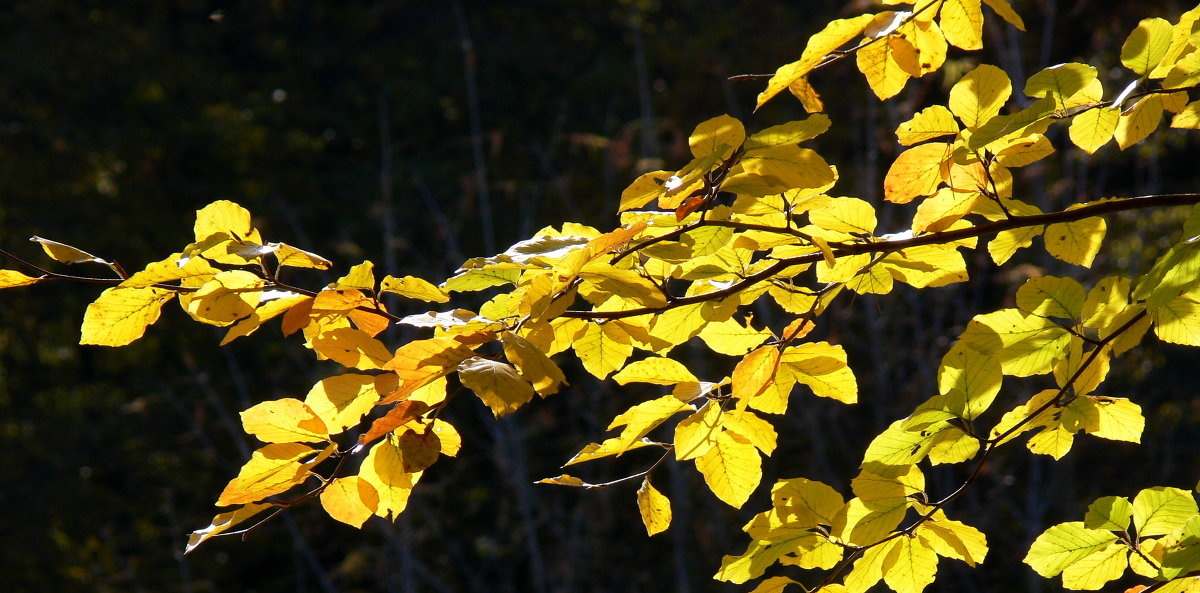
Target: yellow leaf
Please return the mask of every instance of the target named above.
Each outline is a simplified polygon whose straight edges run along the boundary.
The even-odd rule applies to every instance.
[[[953,114],[946,107],[939,105],[933,105],[918,112],[909,120],[899,125],[896,131],[896,135],[900,144],[908,146],[943,136],[958,134],[959,126],[954,120]]]
[[[251,240],[256,238],[249,211],[237,204],[226,200],[219,200],[211,203],[198,211],[194,227],[195,240],[199,243],[214,235],[223,235],[242,240]]]
[[[1070,320],[1079,320],[1082,315],[1083,307],[1086,297],[1084,288],[1078,281],[1068,277],[1042,276],[1028,279],[1018,290],[1016,296],[1017,308],[1026,314],[1048,317],[1058,317]]]
[[[777,441],[777,434],[773,425],[748,410],[733,410],[724,414],[722,418],[722,425],[724,429],[736,434],[752,444],[766,455],[770,456],[776,447]]]
[[[176,295],[171,291],[152,287],[138,288],[113,287],[105,290],[96,300],[87,307],[82,325],[80,343],[93,345],[122,346],[130,343],[144,335],[146,328],[159,318],[162,305]]]
[[[1024,92],[1029,97],[1049,98],[1053,100],[1056,109],[1062,109],[1066,107],[1070,98],[1087,87],[1093,81],[1097,79],[1097,71],[1094,66],[1078,63],[1065,63],[1043,69],[1028,79]]]
[[[822,113],[816,113],[803,120],[795,121],[766,128],[750,136],[745,143],[745,150],[749,151],[781,145],[802,143],[823,133],[830,127],[831,121],[828,116]]]
[[[857,68],[864,74],[871,89],[881,101],[897,95],[904,87],[911,74],[901,63],[912,50],[912,46],[902,40],[892,37],[884,39],[862,46],[856,55]]]
[[[672,175],[671,171],[653,171],[641,175],[622,192],[618,212],[639,208],[664,195],[667,190],[665,184]]]
[[[339,328],[323,332],[312,340],[312,348],[321,356],[333,360],[346,367],[367,370],[380,369],[393,358],[392,353],[378,340],[361,330],[349,328]]]
[[[967,128],[976,129],[997,115],[1010,96],[1012,88],[1007,72],[995,66],[982,64],[964,76],[951,89],[948,104],[950,111],[961,120]],[[949,7],[949,4],[943,6],[943,12]]]
[[[1200,129],[1200,101],[1193,101],[1175,115],[1172,119],[1170,126],[1173,128]]]
[[[1121,149],[1123,150],[1144,139],[1156,130],[1161,121],[1163,113],[1162,100],[1160,95],[1149,95],[1138,100],[1135,104],[1120,115],[1114,135]]]
[[[940,22],[947,41],[952,45],[967,50],[977,50],[982,48],[982,31],[983,19],[980,0],[947,0],[943,3],[940,13]]]
[[[1154,323],[1155,334],[1162,340],[1166,342],[1184,345],[1200,345],[1200,303],[1193,296],[1200,296],[1196,291],[1173,299],[1161,306],[1149,309],[1150,316]]]
[[[582,334],[571,345],[587,371],[598,378],[603,379],[613,372],[623,367],[626,361],[633,351],[632,341],[627,331],[618,323],[609,322],[602,324],[588,323]],[[659,319],[668,316],[664,314]]]
[[[634,442],[627,447],[625,445],[620,437],[612,437],[600,443],[591,443],[587,445],[563,465],[564,467],[583,462],[614,455],[618,455],[626,450],[630,450],[648,446],[645,442],[639,440]]]
[[[942,167],[951,154],[951,145],[944,143],[927,143],[910,148],[901,153],[889,168],[884,180],[885,200],[896,203],[906,203],[919,196],[932,195],[943,180]]]
[[[734,398],[748,400],[761,394],[773,380],[779,365],[780,355],[779,349],[773,346],[764,346],[746,355],[736,366],[732,374],[732,394]]]
[[[1171,44],[1173,28],[1171,23],[1161,18],[1149,18],[1141,21],[1135,29],[1123,43],[1120,56],[1122,63],[1140,76],[1146,76],[1156,67],[1166,54]]]
[[[757,96],[756,110],[777,94],[803,78],[830,53],[858,36],[874,17],[873,15],[860,15],[852,18],[831,21],[821,31],[809,38],[800,60],[781,66],[768,82],[767,88]]]
[[[945,36],[940,27],[934,21],[918,18],[914,18],[898,28],[896,33],[901,36],[913,46],[916,63],[916,70],[910,72],[915,78],[937,71],[944,65],[948,48],[948,44]]]
[[[1088,404],[1097,414],[1096,424],[1087,431],[1091,435],[1111,440],[1117,440],[1136,443],[1140,443],[1141,436],[1145,425],[1145,420],[1141,412],[1140,406],[1128,399],[1097,396],[1087,396],[1082,402]]]
[[[309,469],[335,449],[336,445],[330,445],[324,453],[300,443],[278,443],[266,445],[253,453],[250,460],[244,464],[236,478],[229,482],[215,503],[219,506],[257,502],[273,495],[281,493],[302,482],[310,475]]]
[[[689,146],[694,157],[701,158],[718,153],[720,159],[725,159],[745,141],[746,136],[744,128],[740,121],[728,115],[723,115],[704,121],[698,125],[689,138]]]
[[[1024,377],[1051,371],[1055,362],[1065,354],[1064,349],[1071,339],[1071,334],[1050,320],[1034,316],[1026,316],[1016,309],[1004,309],[993,313],[978,315],[970,322],[960,338],[964,343],[983,355],[996,357],[1000,362],[1005,374]]]
[[[874,208],[866,201],[856,198],[831,198],[823,207],[809,212],[810,222],[815,225],[825,230],[852,235],[873,234],[877,221]]]
[[[273,504],[247,504],[236,509],[216,515],[209,526],[192,532],[189,536],[184,553],[189,553],[205,541],[226,531],[270,508],[275,508]]]
[[[0,288],[8,288],[31,285],[41,281],[42,277],[34,278],[13,270],[0,270]]]
[[[665,530],[669,527],[672,517],[669,499],[652,486],[647,475],[637,493],[637,500],[639,511],[648,534],[652,536]]]
[[[1105,220],[1099,217],[1093,217],[1073,222],[1052,224],[1046,227],[1043,238],[1048,252],[1057,259],[1084,267],[1090,267],[1103,242],[1107,226]]]
[[[883,577],[887,585],[897,593],[919,593],[934,581],[937,568],[937,555],[921,538],[907,537],[898,537],[899,542],[888,555],[883,564]]]
[[[651,335],[672,344],[682,344],[702,331],[714,315],[715,305],[711,302],[696,303],[674,307],[656,316],[650,330]]]
[[[683,364],[671,358],[659,357],[651,357],[629,364],[611,378],[620,385],[625,385],[632,382],[639,382],[663,385],[673,385],[678,383],[693,382],[699,381]]]
[[[335,434],[359,423],[364,415],[372,409],[381,396],[375,387],[375,375],[348,373],[323,379],[314,385],[306,395],[304,403],[324,424],[330,432]]]
[[[472,357],[459,364],[458,373],[460,381],[474,392],[493,412],[496,417],[502,416],[515,411],[533,398],[534,390],[530,383],[521,377],[513,367],[505,363],[477,357]]]
[[[815,151],[790,144],[781,144],[748,152],[738,163],[744,172],[730,176],[722,186],[722,190],[745,195],[762,196],[781,193],[794,189],[809,189],[823,187],[834,181],[834,173],[824,159]]]
[[[391,293],[414,299],[430,302],[444,303],[449,301],[449,296],[443,291],[434,285],[423,279],[411,276],[406,276],[399,278],[388,275],[381,281],[380,292]]]
[[[535,483],[576,487],[589,488],[596,486],[587,482],[577,477],[565,474],[562,474],[556,477],[539,479]]]
[[[438,458],[442,448],[439,436],[425,425],[413,426],[409,424],[403,431],[397,430],[394,441],[400,460],[402,470],[406,473],[415,473],[420,472],[432,465]]]
[[[715,446],[696,460],[696,466],[703,476],[707,485],[719,499],[733,507],[741,508],[762,479],[761,460],[758,452],[753,445],[739,441],[728,433],[722,431],[716,438]]]
[[[698,335],[712,351],[731,356],[742,356],[755,348],[772,336],[766,329],[756,330],[748,323],[744,325],[731,318],[720,322],[709,322]]]
[[[832,532],[844,541],[857,545],[869,545],[876,544],[893,531],[901,522],[909,506],[905,498],[883,499],[869,502],[856,498],[851,498],[835,518],[832,527]]]
[[[264,280],[250,272],[242,270],[231,270],[217,273],[193,294],[187,306],[187,312],[198,321],[219,326],[226,326],[253,314],[261,299]]]
[[[566,384],[565,376],[556,364],[539,348],[528,340],[516,334],[506,332],[501,339],[506,358],[515,365],[524,379],[530,382],[537,393],[544,397],[552,394],[558,391],[561,385]]]
[[[378,501],[374,514],[394,521],[405,508],[412,491],[422,474],[421,472],[411,473],[404,471],[401,454],[390,437],[372,447],[362,462],[359,477],[374,489],[378,496]]]
[[[925,491],[925,481],[924,476],[920,469],[915,465],[906,466],[906,471],[873,463],[864,463],[864,469],[850,482],[854,494],[865,503],[881,500],[903,498]],[[884,474],[876,473],[867,468],[879,469]]]
[[[671,416],[681,411],[688,410],[692,408],[671,395],[667,395],[659,398],[638,404],[633,406],[613,419],[606,430],[612,430],[619,427],[624,427],[620,435],[617,450],[618,455],[634,447],[636,442]]]
[[[1139,492],[1133,502],[1133,520],[1139,537],[1149,537],[1168,534],[1182,527],[1197,514],[1198,510],[1195,499],[1190,492],[1178,488],[1166,487],[1151,487]]]
[[[985,535],[977,529],[957,521],[949,520],[939,511],[933,519],[922,524],[918,529],[917,533],[921,540],[939,555],[960,560],[973,567],[982,562],[986,556],[988,549]]]
[[[327,270],[333,265],[328,259],[313,253],[299,249],[289,245],[281,243],[270,243],[275,248],[273,254],[276,258],[279,266],[283,267],[286,266],[311,269]]]
[[[365,261],[352,267],[346,274],[330,285],[330,288],[341,290],[355,289],[369,291],[373,291],[375,287],[375,283],[373,271],[373,264],[369,261]]]
[[[996,265],[1001,265],[1007,261],[1019,250],[1032,245],[1032,240],[1043,233],[1043,226],[1031,226],[1001,231],[989,242],[987,247],[989,254]]]
[[[67,264],[88,263],[96,263],[108,266],[108,262],[72,246],[35,236],[29,240],[40,244],[46,253],[53,259],[59,262]]]
[[[580,289],[582,294],[592,300],[597,292],[616,296],[646,307],[661,307],[667,304],[666,296],[664,290],[633,269],[618,268],[608,265],[590,265],[580,272],[578,276],[589,283]],[[602,297],[591,302],[601,302],[606,299]]]
[[[717,437],[721,432],[722,420],[724,415],[718,402],[709,401],[698,411],[681,420],[676,427],[674,435],[674,446],[675,458],[680,461],[693,459],[705,454],[715,446]]]
[[[789,585],[801,585],[790,578],[777,576],[768,578],[759,583],[750,593],[783,593]],[[830,585],[820,589],[826,593],[834,593]]]
[[[946,409],[955,416],[972,421],[991,406],[1001,387],[1003,374],[1000,363],[994,357],[981,354],[960,341],[942,358],[938,373],[939,393],[952,396],[955,403]]]
[[[983,0],[983,2],[993,9],[997,15],[1020,30],[1025,32],[1025,26],[1023,20],[1012,8],[1009,0]]]
[[[1086,528],[1083,522],[1069,522],[1059,524],[1049,528],[1035,539],[1023,561],[1044,577],[1053,577],[1094,554],[1108,555],[1107,549],[1118,539],[1111,531]]]
[[[220,271],[212,266],[207,260],[197,257],[185,258],[182,253],[176,253],[161,261],[149,263],[143,270],[132,275],[121,283],[121,287],[142,287],[184,279],[196,279],[207,281]]]
[[[825,111],[824,104],[818,92],[812,86],[806,77],[801,77],[794,80],[788,87],[789,92],[798,99],[799,99],[803,108],[809,113],[816,114]]]
[[[1069,136],[1074,144],[1089,154],[1093,154],[1101,147],[1111,140],[1116,130],[1121,116],[1117,109],[1108,107],[1099,107],[1078,114],[1074,116],[1068,130]]]
[[[914,233],[935,232],[944,231],[964,216],[971,212],[977,200],[982,196],[977,192],[963,192],[944,187],[920,203],[914,216],[912,229]]]
[[[850,573],[845,577],[844,582],[846,593],[864,593],[883,578],[883,565],[885,560],[899,543],[897,538],[888,541],[880,545],[869,548],[856,560]]]
[[[373,487],[359,476],[347,476],[334,479],[320,494],[321,505],[332,518],[360,529],[365,521],[375,514],[379,501],[379,496]]]
[[[221,342],[222,347],[237,338],[252,334],[264,323],[275,317],[288,311],[295,305],[306,302],[310,297],[300,295],[274,299],[258,306],[251,315],[238,321],[230,328]]]
[[[328,440],[329,435],[324,423],[305,403],[293,398],[264,401],[240,413],[243,426],[247,433],[256,436],[259,440],[269,443],[287,443],[312,442]]]
[[[811,389],[816,396],[832,398],[847,404],[857,402],[857,384],[855,376],[846,363],[846,354],[842,347],[831,345],[825,342],[815,342],[785,349],[781,356],[781,361],[795,381],[803,383]]]

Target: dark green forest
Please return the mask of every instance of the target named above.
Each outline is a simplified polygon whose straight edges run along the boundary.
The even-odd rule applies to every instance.
[[[622,190],[643,171],[677,167],[688,160],[688,134],[698,122],[728,112],[756,130],[805,115],[798,101],[784,96],[753,112],[764,77],[798,56],[807,37],[831,19],[861,13],[870,2],[663,0],[451,2],[169,1],[86,2],[8,1],[0,10],[0,249],[47,264],[32,236],[46,236],[137,270],[188,239],[195,210],[219,198],[246,205],[265,234],[333,259],[333,270],[296,272],[293,283],[318,289],[366,257],[383,273],[444,280],[467,258],[499,252],[544,226],[569,221],[610,228]],[[711,579],[723,556],[746,548],[740,526],[768,502],[762,491],[739,511],[716,500],[693,470],[671,463],[656,479],[675,507],[669,531],[647,539],[629,484],[593,491],[534,484],[603,432],[610,417],[652,392],[583,378],[578,361],[562,362],[573,386],[497,422],[485,407],[463,400],[446,412],[464,436],[460,458],[432,468],[395,524],[374,517],[361,532],[329,519],[316,504],[300,505],[240,538],[220,538],[184,557],[187,534],[213,520],[212,500],[254,450],[236,415],[260,400],[303,393],[331,369],[270,329],[218,348],[222,334],[171,309],[145,338],[125,349],[78,346],[80,318],[100,288],[80,283],[49,282],[0,294],[0,506],[6,508],[0,567],[5,591],[585,592],[745,590]],[[1019,562],[1032,540],[1050,524],[1074,519],[1098,495],[1130,496],[1151,484],[1193,489],[1200,474],[1200,404],[1195,351],[1150,340],[1115,364],[1105,390],[1138,399],[1147,420],[1142,445],[1084,439],[1059,463],[1015,449],[995,457],[953,509],[987,534],[992,553],[978,569],[946,565],[935,591],[1042,591],[1061,588]],[[982,252],[967,261],[972,283],[840,300],[816,333],[845,349],[858,374],[862,402],[850,407],[809,397],[780,422],[781,446],[764,465],[764,483],[801,474],[845,489],[871,437],[936,391],[938,360],[975,311],[1008,305],[1024,279],[1069,268],[1041,251],[1026,250],[1000,269]],[[989,18],[982,52],[951,51],[945,70],[911,82],[897,98],[880,103],[848,62],[815,76],[834,125],[814,144],[843,173],[837,191],[878,205],[881,230],[905,223],[898,206],[882,203],[882,176],[900,149],[892,132],[920,104],[943,98],[957,78],[979,62],[999,64],[1018,80],[1049,65],[1076,60],[1115,68],[1122,39],[1145,16],[1177,17],[1186,3],[1016,1],[1026,33]],[[1065,150],[1020,173],[1021,199],[1048,209],[1103,196],[1198,191],[1196,134],[1166,129],[1131,149]],[[1108,245],[1084,278],[1148,267],[1178,231],[1178,211],[1110,218]],[[584,469],[598,482],[620,476],[619,463]],[[396,326],[379,336],[388,344],[411,338],[412,328]],[[703,348],[679,349],[689,366],[706,364]]]

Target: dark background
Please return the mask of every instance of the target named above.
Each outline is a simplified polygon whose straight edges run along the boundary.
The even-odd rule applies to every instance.
[[[293,278],[315,289],[366,257],[382,272],[444,279],[467,257],[495,253],[543,226],[569,220],[611,229],[620,190],[642,170],[682,166],[693,125],[723,112],[744,118],[751,131],[804,116],[796,100],[783,95],[751,115],[762,81],[730,82],[730,74],[767,73],[798,56],[805,40],[828,20],[867,10],[866,3],[755,1],[385,2],[71,2],[4,2],[0,21],[0,247],[45,264],[30,234],[67,242],[135,270],[189,243],[193,211],[216,199],[231,199],[251,209],[266,238],[307,248],[335,261],[335,270]],[[667,533],[647,539],[634,504],[635,483],[594,492],[533,484],[602,433],[612,415],[656,392],[596,382],[563,356],[574,387],[496,423],[484,407],[463,398],[446,416],[464,434],[464,453],[429,470],[396,524],[373,518],[360,532],[331,520],[313,503],[253,531],[247,542],[221,537],[182,557],[186,534],[211,522],[215,497],[255,446],[237,423],[237,412],[263,399],[302,395],[321,377],[334,373],[272,327],[219,349],[219,330],[197,325],[171,306],[145,339],[121,350],[77,346],[79,322],[96,286],[49,283],[0,292],[0,581],[8,591],[735,591],[711,579],[723,555],[744,551],[743,522],[770,503],[762,492],[737,511],[714,499],[690,464],[667,464],[654,481],[673,501],[676,521]],[[1144,271],[1178,235],[1181,212],[1109,218],[1109,241],[1091,271],[1046,258],[1039,244],[999,269],[982,253],[970,256],[971,285],[841,300],[815,336],[845,345],[860,382],[861,404],[850,407],[796,393],[763,482],[803,475],[846,491],[869,438],[935,392],[936,363],[971,315],[1009,305],[1016,287],[1031,273],[1073,274],[1089,283],[1107,273]],[[1034,537],[1052,523],[1081,519],[1086,503],[1101,495],[1132,495],[1147,485],[1194,486],[1200,428],[1194,352],[1150,339],[1117,362],[1101,394],[1133,397],[1149,420],[1142,446],[1082,437],[1061,463],[1035,457],[1016,444],[995,457],[977,483],[947,513],[987,532],[992,552],[976,571],[945,560],[931,591],[1057,590],[1018,561]],[[814,77],[835,125],[813,145],[843,173],[835,193],[880,202],[881,177],[899,149],[892,131],[917,107],[942,100],[955,78],[981,61],[1004,66],[1018,83],[1044,66],[1075,60],[1098,64],[1110,97],[1130,80],[1116,58],[1123,38],[1145,16],[1177,17],[1186,4],[1016,1],[1030,31],[1022,34],[988,14],[983,53],[952,52],[945,71],[912,82],[898,98],[881,105],[848,60]],[[1049,209],[1104,196],[1198,190],[1195,134],[1168,130],[1123,153],[1110,144],[1091,158],[1071,148],[1019,173],[1016,196]],[[1045,379],[1007,379],[995,416],[1041,389]],[[579,469],[587,479],[613,479],[648,462],[631,453],[630,460]],[[944,495],[965,477],[962,466],[929,471],[931,494]],[[691,365],[711,365],[717,377],[731,364],[687,346],[677,351]],[[912,209],[881,208],[880,232],[900,231]],[[788,319],[766,308],[755,315],[777,328]],[[395,328],[383,336],[393,347],[411,336]],[[1066,147],[1065,126],[1051,136]]]

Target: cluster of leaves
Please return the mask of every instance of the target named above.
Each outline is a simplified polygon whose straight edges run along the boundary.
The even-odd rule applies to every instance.
[[[396,518],[427,467],[461,447],[457,430],[438,416],[465,389],[499,417],[558,391],[567,379],[552,357],[570,350],[596,379],[661,386],[662,396],[633,405],[610,421],[612,436],[587,445],[566,466],[649,447],[663,451],[644,471],[598,485],[567,474],[541,481],[590,489],[641,480],[636,501],[650,535],[670,526],[671,502],[650,483],[653,471],[669,460],[692,461],[717,499],[740,508],[762,484],[762,456],[773,454],[779,436],[770,417],[787,413],[795,388],[851,405],[858,400],[858,385],[842,347],[806,338],[839,294],[888,294],[898,282],[920,290],[969,280],[963,254],[987,237],[986,250],[998,266],[1040,237],[1050,256],[1088,268],[1104,243],[1106,213],[1200,203],[1198,193],[1101,199],[1047,212],[1015,198],[1014,172],[1056,152],[1047,131],[1062,121],[1072,142],[1090,154],[1114,138],[1122,150],[1154,133],[1169,110],[1173,128],[1200,128],[1200,101],[1188,102],[1188,93],[1200,84],[1200,6],[1174,23],[1148,18],[1125,41],[1120,58],[1135,77],[1124,91],[1109,101],[1092,65],[1065,64],[1044,69],[1024,81],[1029,106],[1003,115],[1013,84],[1001,68],[981,64],[953,84],[947,104],[923,108],[895,131],[904,150],[886,172],[884,199],[901,205],[920,199],[908,230],[879,234],[875,208],[863,199],[831,195],[839,172],[805,144],[832,125],[823,113],[749,134],[736,118],[722,115],[699,124],[688,139],[693,159],[678,170],[646,172],[621,193],[621,227],[606,233],[574,222],[546,229],[492,257],[471,259],[439,286],[414,277],[376,279],[369,260],[317,292],[289,285],[280,276],[288,267],[327,269],[328,260],[291,246],[264,241],[245,208],[224,200],[198,211],[194,243],[134,274],[73,247],[34,238],[59,263],[107,265],[118,278],[78,278],[20,262],[42,275],[2,270],[0,288],[68,278],[112,284],[85,313],[81,343],[121,347],[140,337],[173,297],[196,321],[226,328],[225,344],[280,316],[284,336],[298,334],[319,359],[335,361],[347,371],[316,383],[305,397],[265,401],[241,413],[244,429],[264,443],[218,497],[219,512],[210,525],[193,533],[187,548],[315,496],[332,518],[359,527],[372,516]],[[1019,288],[1014,307],[975,316],[940,362],[937,393],[872,440],[847,498],[826,484],[800,477],[779,481],[771,489],[772,505],[743,527],[751,541],[743,555],[725,557],[716,578],[744,584],[777,563],[824,571],[816,589],[861,593],[881,580],[898,593],[918,593],[935,579],[939,555],[976,565],[988,554],[985,534],[946,515],[945,507],[973,483],[994,450],[1028,433],[1028,450],[1059,459],[1071,449],[1076,433],[1138,443],[1145,423],[1138,404],[1126,398],[1098,394],[1112,359],[1132,349],[1151,331],[1164,342],[1200,347],[1200,207],[1192,207],[1180,238],[1148,271],[1134,277],[1109,276],[1087,287],[1070,277],[1036,276]],[[1053,526],[1036,541],[1025,561],[1046,577],[1063,572],[1066,587],[1094,590],[1131,567],[1166,591],[1194,590],[1200,565],[1200,520],[1190,493],[1153,487],[1130,501],[1112,496],[1096,501],[1084,522]],[[969,51],[981,47],[983,12],[978,0],[921,0],[909,9],[834,21],[810,40],[800,60],[779,69],[759,98],[759,106],[787,88],[813,113],[822,107],[809,78],[815,70],[851,54],[881,100],[897,94],[908,80],[940,70],[949,44]],[[452,293],[490,291],[482,307],[399,316],[379,301],[386,292],[425,302],[446,303]],[[673,350],[694,338],[730,360],[730,373],[698,374],[671,356]],[[993,413],[1006,377],[1046,376],[1047,388],[999,415]],[[970,475],[955,491],[937,498],[925,489],[929,465],[972,463]],[[392,349],[377,337],[394,322],[433,333]],[[787,313],[792,321],[775,329],[758,324],[748,310],[762,301]],[[1005,0],[987,0],[994,12],[1020,29],[1024,25]],[[762,581],[757,591],[778,591],[795,582],[779,575]]]

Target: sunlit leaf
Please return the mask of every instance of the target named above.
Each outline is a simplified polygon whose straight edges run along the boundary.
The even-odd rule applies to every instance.
[[[1011,94],[1012,86],[1007,73],[999,67],[982,64],[964,76],[951,89],[948,104],[950,111],[961,120],[967,128],[977,128],[998,114]],[[950,6],[950,2],[943,6],[943,15]],[[974,8],[978,11],[978,1]]]
[[[512,366],[502,362],[478,357],[473,357],[462,362],[458,367],[458,375],[463,384],[472,390],[493,412],[497,417],[511,413],[530,401],[534,394],[534,388]]]
[[[737,440],[727,432],[722,432],[716,437],[714,446],[705,454],[696,459],[696,466],[703,476],[707,485],[719,499],[733,507],[741,508],[762,479],[761,459],[758,452],[753,445]]]
[[[1044,239],[1047,251],[1053,256],[1063,261],[1085,267],[1090,267],[1103,242],[1107,226],[1103,218],[1093,217],[1073,222],[1052,224],[1047,226],[1044,233]]]
[[[1153,487],[1145,489],[1138,493],[1133,502],[1133,519],[1138,535],[1142,537],[1165,535],[1177,529],[1198,513],[1197,504],[1192,494],[1182,489],[1167,487]]]
[[[632,382],[641,382],[662,385],[673,385],[678,383],[699,381],[683,364],[671,358],[659,357],[651,357],[631,363],[611,378],[620,385],[625,385]]]
[[[115,346],[124,346],[143,336],[146,328],[158,320],[163,304],[174,298],[175,294],[168,290],[151,287],[137,288],[112,287],[106,290],[92,303],[86,309],[81,330],[80,344]]]
[[[336,478],[320,493],[320,502],[325,511],[334,519],[352,526],[359,528],[374,514],[378,507],[379,498],[377,493],[373,487],[358,475]]]
[[[263,442],[277,443],[315,442],[329,439],[329,433],[324,423],[305,403],[293,398],[264,401],[240,413],[243,426],[247,433],[255,436]]]
[[[1121,113],[1117,109],[1106,107],[1100,107],[1082,112],[1073,117],[1069,129],[1069,137],[1074,144],[1089,154],[1093,154],[1101,147],[1111,140],[1117,128]]]
[[[223,533],[236,526],[243,523],[268,509],[276,507],[275,505],[262,503],[255,503],[241,506],[233,510],[216,515],[209,526],[192,532],[189,536],[184,552],[185,554],[189,553],[205,541]]]
[[[31,277],[13,270],[0,270],[0,289],[17,287],[31,285],[40,281],[44,278],[38,277]]]
[[[299,443],[278,443],[266,445],[253,453],[250,460],[245,463],[237,476],[228,484],[220,495],[216,504],[222,506],[257,502],[273,495],[281,493],[302,482],[310,475],[309,469],[320,457],[320,451]],[[331,453],[335,445],[330,445],[325,454]]]
[[[449,301],[449,296],[436,286],[420,278],[409,276],[398,278],[388,275],[380,282],[380,292],[397,294],[406,297],[429,302],[445,303]]]
[[[947,40],[950,44],[965,50],[976,50],[982,48],[982,31],[983,19],[980,0],[947,0],[943,3],[940,13],[940,23]]]
[[[108,262],[72,246],[35,236],[29,240],[40,244],[45,252],[53,259],[59,262],[67,264],[90,263],[96,263],[108,266]]]
[[[648,534],[652,536],[665,530],[669,527],[672,517],[670,501],[651,485],[648,475],[643,481],[641,486],[637,492],[637,500],[639,511]]]
[[[887,201],[898,203],[906,203],[919,196],[926,196],[934,193],[943,179],[942,165],[950,156],[950,145],[943,143],[926,143],[908,149],[899,155],[889,168],[884,180],[884,196]]]
[[[1127,498],[1114,496],[1100,497],[1089,505],[1084,522],[1085,527],[1089,529],[1101,529],[1113,531],[1124,531],[1129,527],[1133,512],[1133,506]]]

